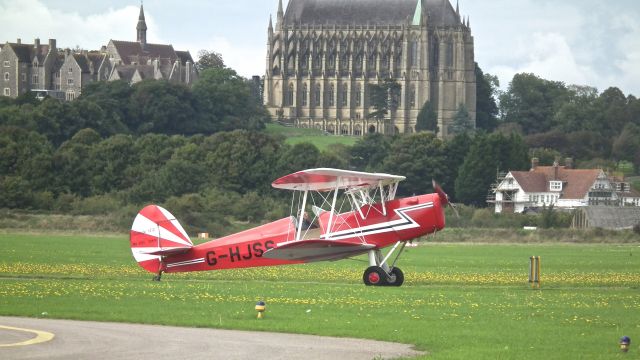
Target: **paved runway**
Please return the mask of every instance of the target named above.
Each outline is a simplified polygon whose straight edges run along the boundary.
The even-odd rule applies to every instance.
[[[362,359],[407,357],[424,354],[411,349],[410,345],[368,340],[274,333],[174,327],[147,325],[5,317],[0,317],[0,359],[154,359],[302,359],[308,360],[323,359]],[[6,346],[31,341],[36,344],[16,346]],[[23,330],[31,330],[39,332],[28,332]]]

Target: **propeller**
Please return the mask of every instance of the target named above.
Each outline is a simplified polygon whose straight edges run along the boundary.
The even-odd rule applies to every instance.
[[[441,201],[442,205],[449,205],[457,218],[461,218],[460,217],[459,213],[455,205],[451,202],[450,201],[448,196],[444,191],[440,185],[434,180],[432,180],[432,185],[434,190],[438,195]]]

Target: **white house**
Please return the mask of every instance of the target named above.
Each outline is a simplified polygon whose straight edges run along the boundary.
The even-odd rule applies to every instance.
[[[521,213],[529,209],[536,209],[552,205],[557,209],[572,209],[592,205],[615,205],[619,203],[618,195],[614,187],[602,169],[573,169],[569,166],[560,166],[556,163],[552,166],[538,166],[538,160],[534,158],[532,162],[532,167],[530,171],[511,171],[500,182],[494,190],[495,196],[489,202],[495,203],[495,213],[508,212]]]

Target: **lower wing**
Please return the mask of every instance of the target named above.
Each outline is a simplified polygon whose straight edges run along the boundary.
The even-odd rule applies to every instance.
[[[328,240],[303,240],[284,243],[279,244],[276,248],[271,249],[265,252],[262,257],[271,259],[290,260],[297,260],[307,262],[344,259],[365,253],[376,246],[372,245],[359,243],[358,244],[347,242]]]

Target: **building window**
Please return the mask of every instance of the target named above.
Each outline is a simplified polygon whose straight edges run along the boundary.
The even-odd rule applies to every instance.
[[[560,181],[551,181],[550,184],[550,190],[553,191],[561,191],[562,189],[562,182]]]
[[[317,84],[316,87],[315,95],[314,104],[316,107],[319,107],[321,102],[321,89],[319,84]]]
[[[11,80],[10,79],[10,74],[9,72],[5,72],[4,76],[4,80],[7,81]]]
[[[73,68],[71,67],[68,68],[68,73],[71,74],[73,73]]]
[[[360,85],[357,85],[355,91],[355,104],[357,107],[361,106],[361,90]]]
[[[417,41],[412,41],[410,45],[410,66],[417,66],[418,64],[418,45]]]
[[[334,89],[335,89],[333,84],[331,84],[329,88],[328,101],[328,106],[334,106]]]
[[[25,73],[23,73],[21,77],[23,82],[26,82],[27,80],[27,74]]]
[[[307,106],[307,84],[305,84],[303,85],[302,94],[302,106]]]
[[[36,74],[35,73],[32,77],[32,84],[37,86],[39,82],[38,79],[38,75]]]
[[[294,85],[292,84],[289,85],[287,100],[287,105],[289,106],[293,106],[294,104]]]
[[[9,88],[4,88],[4,96],[11,96],[11,89]]]
[[[342,107],[346,107],[348,104],[348,95],[349,97],[348,90],[348,86],[345,82],[342,89],[341,104]]]
[[[10,62],[5,60],[3,64],[4,64],[4,67],[10,67]]]
[[[67,80],[67,84],[70,85],[74,85],[74,80],[73,78],[70,78]]]
[[[416,93],[415,86],[413,85],[411,86],[410,95],[410,106],[411,108],[415,108],[416,100]]]
[[[71,101],[75,99],[75,92],[73,91],[68,91],[66,94],[66,99],[67,101]]]
[[[453,56],[454,58],[454,52],[453,43],[447,43],[447,57],[446,55],[447,66],[451,67],[452,66],[453,66],[454,61]]]

